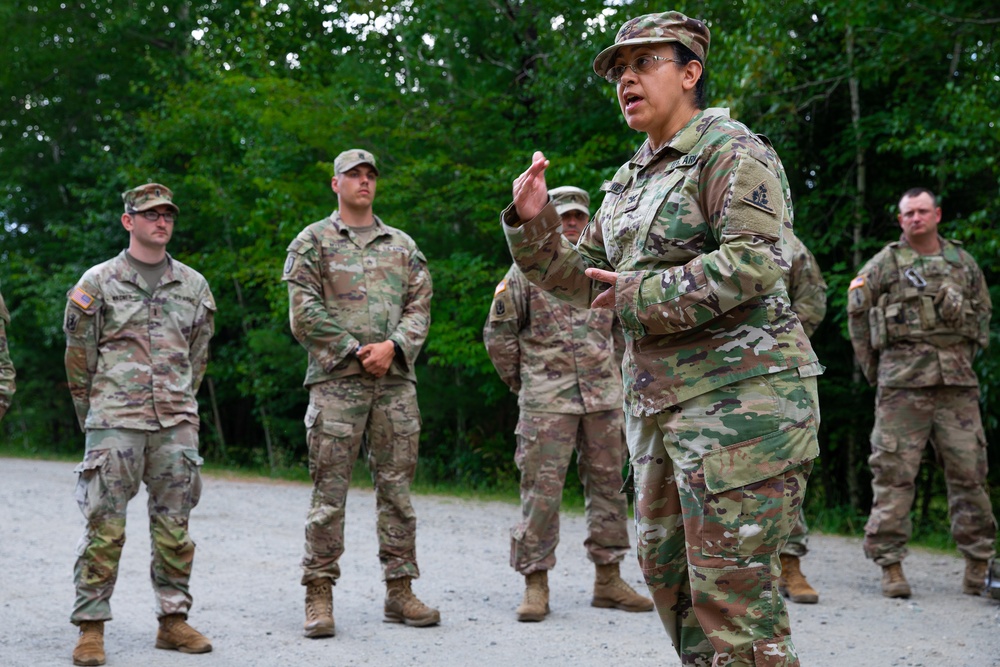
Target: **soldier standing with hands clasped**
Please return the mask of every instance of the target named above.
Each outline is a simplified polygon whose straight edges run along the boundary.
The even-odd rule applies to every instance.
[[[637,153],[602,187],[604,202],[575,247],[559,234],[560,221],[545,189],[546,156],[535,151],[531,166],[513,182],[513,202],[500,217],[515,262],[531,282],[576,305],[615,309],[627,338],[623,368],[626,433],[634,479],[638,559],[658,612],[683,665],[725,664],[731,667],[791,667],[799,665],[787,611],[776,584],[780,571],[779,552],[798,513],[818,446],[819,406],[815,379],[823,370],[798,319],[792,313],[782,276],[789,270],[789,249],[781,239],[792,223],[792,209],[784,203],[784,172],[775,153],[724,109],[704,108],[704,66],[710,42],[706,24],[673,11],[631,18],[619,30],[614,43],[596,56],[594,70],[614,85],[626,124],[647,136]],[[603,292],[592,286],[595,279],[608,284]]]
[[[882,568],[882,593],[887,597],[909,597],[912,592],[901,568],[912,531],[910,515],[921,457],[929,439],[945,474],[952,535],[966,562],[962,592],[978,596],[984,589],[988,563],[993,556],[997,527],[986,485],[988,465],[986,443],[980,414],[978,380],[972,365],[978,351],[987,347],[992,306],[984,275],[972,256],[956,243],[937,234],[942,212],[931,190],[913,187],[900,198],[898,220],[903,234],[868,261],[850,284],[848,294],[848,320],[851,339],[858,362],[867,381],[877,387],[875,425],[871,435],[873,504],[865,530],[864,553]]]
[[[7,341],[6,328],[10,321],[9,312],[0,293],[0,420],[2,420],[8,409],[16,388],[15,379],[15,370],[10,358]]]
[[[305,419],[313,493],[306,521],[306,552],[302,562],[302,584],[306,587],[304,635],[313,638],[334,636],[332,587],[340,576],[339,559],[344,549],[345,504],[353,468],[364,437],[376,494],[379,555],[387,590],[384,605],[385,621],[426,627],[440,622],[440,613],[421,602],[411,591],[411,580],[419,577],[415,546],[416,519],[410,498],[410,486],[416,469],[421,421],[417,401],[414,365],[429,330],[432,285],[425,258],[408,234],[387,225],[372,212],[379,174],[374,154],[354,148],[336,157],[332,185],[339,207],[327,218],[306,227],[289,246],[282,279],[288,284],[291,330],[309,354],[305,383],[311,397]]]
[[[584,544],[596,569],[592,606],[633,611],[652,611],[652,601],[636,593],[621,577],[619,564],[629,550],[626,496],[621,492],[624,455],[622,444],[621,377],[613,350],[614,311],[575,307],[530,284],[515,264],[497,287],[483,334],[487,351],[502,380],[519,396],[520,411],[515,461],[521,474],[521,520],[511,531],[511,566],[525,577],[526,589],[517,613],[518,621],[541,621],[549,612],[548,571],[554,566],[559,534],[559,507],[572,451],[576,448],[579,473],[584,487],[588,536]],[[589,195],[580,188],[565,186],[548,191],[562,222],[562,235],[571,243],[575,243],[589,220]]]
[[[110,603],[124,541],[127,504],[146,483],[152,547],[151,575],[159,624],[155,647],[190,653],[211,652],[211,642],[185,622],[193,600],[188,587],[196,545],[188,532],[189,516],[201,495],[197,392],[205,373],[216,305],[204,276],[166,254],[179,210],[169,188],[152,182],[123,193],[124,211],[120,221],[129,234],[129,248],[114,258],[89,269],[69,292],[64,321],[67,343],[65,362],[69,386],[81,427],[87,432],[85,460],[78,466],[77,499],[88,525],[79,545],[75,567],[76,601],[70,620],[81,629],[73,660],[76,665],[104,665],[104,623],[111,619]]]

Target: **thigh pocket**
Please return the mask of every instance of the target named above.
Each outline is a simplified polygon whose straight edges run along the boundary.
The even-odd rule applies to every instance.
[[[103,449],[87,451],[84,460],[73,470],[78,476],[75,492],[75,497],[82,513],[89,520],[97,516],[106,516],[113,513],[114,505],[107,479],[107,472],[110,450]]]
[[[349,423],[318,419],[319,411],[318,409],[310,422],[307,412],[307,436],[309,455],[308,459],[310,475],[317,488],[325,488],[323,480],[329,478],[344,460],[350,458],[353,426]],[[345,474],[349,477],[351,472],[348,468]],[[310,406],[310,412],[314,409]]]
[[[197,450],[191,449],[187,449],[183,451],[183,461],[187,477],[186,490],[183,509],[189,511],[199,503],[202,492],[202,479],[200,475],[200,470],[204,462],[203,458],[198,454]]]
[[[805,465],[819,454],[813,417],[785,430],[710,452],[703,458],[704,494],[702,525],[702,550],[704,556],[751,556],[775,551],[783,543],[791,529],[805,486],[806,478]]]

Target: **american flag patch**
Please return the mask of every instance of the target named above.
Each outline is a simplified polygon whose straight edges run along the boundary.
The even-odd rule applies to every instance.
[[[852,290],[863,287],[865,284],[865,275],[859,275],[852,280],[849,286],[849,291]]]
[[[495,289],[494,296],[496,296],[506,290],[507,285],[506,280],[502,280]]]
[[[70,295],[70,300],[84,310],[88,309],[94,303],[94,298],[86,292],[77,286]]]

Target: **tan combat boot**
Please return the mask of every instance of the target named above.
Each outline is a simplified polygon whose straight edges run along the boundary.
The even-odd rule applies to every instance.
[[[898,562],[882,567],[882,578],[881,583],[883,596],[891,598],[909,598],[911,594],[911,589],[903,573],[901,563]]]
[[[306,584],[304,637],[313,638],[330,637],[335,635],[335,624],[333,616],[332,580],[328,578],[323,578],[306,583]]]
[[[818,602],[819,597],[818,593],[808,582],[800,569],[800,561],[797,556],[781,554],[780,559],[782,573],[778,580],[778,588],[780,593],[794,602],[810,604]]]
[[[187,624],[185,615],[177,613],[164,616],[159,619],[159,628],[156,639],[155,647],[160,649],[175,650],[183,653],[194,654],[212,652],[212,645],[209,639]]]
[[[438,610],[429,607],[419,600],[413,593],[411,589],[411,577],[404,577],[386,581],[387,591],[384,606],[384,622],[395,623],[403,623],[409,626],[420,627],[435,625],[440,622],[440,615]]]
[[[631,612],[644,612],[653,610],[654,605],[652,600],[639,594],[621,578],[619,564],[614,563],[603,565],[596,565],[596,574],[593,597],[591,603],[593,607],[608,608],[614,608]]]
[[[988,561],[982,560],[977,560],[966,558],[966,565],[963,583],[963,593],[970,595],[981,595],[985,588],[988,565]]]
[[[525,575],[525,582],[526,586],[523,599],[516,611],[518,622],[541,622],[549,612],[549,590],[547,580],[547,570],[542,570]]]
[[[79,624],[79,638],[72,655],[74,665],[85,666],[96,666],[105,664],[106,658],[104,647],[104,621],[84,621]]]

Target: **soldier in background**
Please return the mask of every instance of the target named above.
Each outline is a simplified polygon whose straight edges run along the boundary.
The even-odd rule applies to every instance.
[[[76,600],[70,620],[80,628],[80,638],[72,656],[76,665],[100,665],[106,662],[103,641],[104,622],[111,619],[110,603],[125,537],[126,507],[144,482],[147,488],[152,550],[151,575],[159,624],[155,647],[190,653],[211,652],[211,641],[185,623],[193,600],[188,587],[196,545],[188,533],[189,514],[201,496],[197,392],[205,373],[216,305],[205,277],[166,254],[178,212],[171,190],[153,182],[125,192],[122,224],[129,233],[129,247],[116,257],[89,269],[69,292],[64,321],[67,344],[65,359],[68,382],[80,425],[86,433],[86,453],[78,472],[77,499],[88,525],[78,548],[75,568]]]
[[[6,328],[10,321],[9,312],[0,293],[0,420],[2,420],[10,405],[16,387],[15,380],[15,370],[10,358],[7,341]]]
[[[882,594],[888,597],[909,597],[912,592],[901,567],[912,531],[910,514],[921,457],[928,440],[932,442],[946,480],[952,536],[966,561],[962,592],[978,596],[983,590],[989,561],[994,555],[996,523],[987,489],[987,452],[979,405],[978,380],[972,365],[977,352],[988,345],[992,306],[984,275],[972,256],[956,243],[937,234],[942,213],[931,190],[915,187],[904,193],[899,203],[900,240],[888,244],[862,267],[850,284],[848,295],[848,320],[851,339],[859,366],[870,384],[877,386],[875,425],[871,435],[873,504],[865,530],[864,551],[882,570]]]
[[[411,591],[411,580],[419,576],[415,548],[416,517],[410,500],[410,487],[416,468],[421,420],[417,404],[415,362],[429,330],[432,284],[425,257],[407,234],[387,225],[372,212],[379,172],[373,154],[356,148],[337,155],[332,186],[339,208],[326,218],[305,228],[290,244],[282,278],[288,285],[291,330],[309,354],[305,383],[311,397],[305,417],[310,472],[314,485],[307,521],[302,583],[306,587],[304,635],[315,638],[335,635],[331,589],[340,575],[339,559],[344,549],[345,502],[354,465],[364,437],[376,494],[379,554],[387,591],[384,604],[385,621],[423,627],[440,623],[440,613],[421,602]]]
[[[584,488],[588,536],[584,544],[596,569],[592,606],[637,612],[653,610],[653,601],[636,593],[620,576],[620,563],[629,549],[626,496],[621,492],[624,451],[622,445],[622,398],[620,368],[613,352],[612,326],[615,318],[612,310],[577,308],[530,284],[515,264],[496,288],[483,335],[487,351],[500,377],[517,395],[520,408],[515,461],[521,474],[521,520],[511,531],[511,566],[525,578],[526,589],[517,613],[518,621],[541,621],[549,612],[548,571],[556,564],[555,550],[559,540],[559,507],[572,452],[576,447],[579,475]],[[562,236],[574,244],[589,220],[589,195],[580,188],[565,186],[548,191],[562,222]]]
[[[792,310],[796,313],[807,335],[811,338],[825,316],[827,305],[827,286],[814,256],[793,232],[790,237],[792,257],[790,269],[785,279]],[[808,527],[804,519],[804,502],[799,509],[796,520],[788,539],[780,554],[782,573],[778,581],[779,591],[795,603],[817,603],[820,595],[808,582],[800,567],[800,558],[808,554]]]

